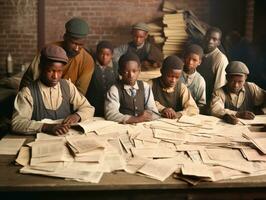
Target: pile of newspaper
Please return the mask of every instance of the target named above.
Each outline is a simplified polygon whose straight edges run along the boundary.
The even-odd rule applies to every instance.
[[[41,133],[38,134],[35,141],[21,148],[16,162],[24,166],[20,171],[21,173],[32,174],[38,174],[95,183],[99,182],[103,174],[118,170],[123,170],[128,173],[140,175],[163,181],[171,175],[189,182],[195,184],[201,181],[214,181],[261,175],[266,173],[266,132],[251,132],[246,125],[241,124],[237,125],[231,125],[223,123],[217,118],[209,116],[199,115],[194,117],[182,116],[179,121],[161,118],[155,121],[133,125],[124,125],[113,122],[98,119],[94,121],[81,123],[78,126],[82,126],[85,134],[81,134],[74,131],[66,136],[52,136]],[[266,117],[263,115],[264,122]]]

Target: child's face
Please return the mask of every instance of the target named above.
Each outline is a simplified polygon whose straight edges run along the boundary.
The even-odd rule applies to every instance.
[[[177,84],[177,80],[178,82],[180,75],[181,77],[182,70],[172,69],[170,70],[165,74],[162,75],[163,81],[166,87],[173,87]]]
[[[133,30],[132,33],[133,40],[136,46],[141,46],[145,41],[148,36],[148,33],[144,31],[140,30]]]
[[[111,50],[107,48],[102,48],[98,53],[97,58],[98,56],[98,60],[101,65],[106,66],[111,62],[113,54]]]
[[[230,92],[237,94],[238,94],[241,89],[243,88],[247,77],[245,76],[247,75],[230,75],[230,74],[226,76],[227,80],[227,86]]]
[[[123,71],[121,71],[122,80],[124,84],[134,86],[136,81],[137,81],[140,71],[140,67],[138,63],[135,61],[127,61],[125,65]]]
[[[189,72],[194,72],[197,67],[201,64],[201,59],[199,55],[194,53],[191,53],[186,56],[184,62],[185,60],[184,71]]]

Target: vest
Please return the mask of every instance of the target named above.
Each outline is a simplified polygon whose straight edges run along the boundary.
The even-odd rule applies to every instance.
[[[157,78],[152,80],[153,81],[152,90],[154,95],[155,101],[157,101],[164,106],[169,108],[173,108],[176,112],[183,110],[182,105],[182,101],[180,97],[181,83],[179,80],[174,90],[174,92],[170,93],[163,91],[163,86],[160,80],[162,78],[160,77]]]
[[[120,102],[120,107],[119,109],[120,113],[129,115],[134,116],[138,116],[145,111],[145,102],[144,89],[144,85],[142,81],[137,81],[138,86],[139,88],[137,91],[135,96],[134,97],[130,96],[124,88],[123,86],[125,86],[120,82],[116,84],[118,90]]]
[[[60,87],[62,94],[62,102],[58,109],[54,110],[46,109],[43,100],[37,81],[36,81],[32,83],[28,86],[31,93],[31,95],[33,99],[33,109],[32,118],[30,119],[34,120],[39,121],[45,118],[55,120],[59,119],[63,119],[65,118],[73,112],[73,107],[70,103],[70,90],[68,85],[65,79],[61,79],[60,82]]]
[[[87,98],[91,105],[95,107],[95,116],[99,116],[100,117],[104,116],[104,102],[106,95],[107,92],[110,88],[116,81],[118,76],[117,71],[115,64],[114,64],[113,68],[108,67],[104,70],[101,70],[100,66],[96,66],[88,89],[86,95]]]
[[[145,41],[144,46],[142,48],[138,49],[136,47],[133,42],[128,43],[128,48],[127,52],[132,52],[136,54],[136,56],[137,54],[141,62],[147,60],[148,60],[148,56],[150,51],[151,45],[149,42]]]
[[[244,86],[245,90],[245,97],[243,102],[239,108],[235,107],[232,103],[230,99],[229,92],[226,86],[223,86],[222,88],[225,94],[225,108],[228,109],[236,111],[249,111],[254,112],[255,110],[255,108],[253,98],[250,89],[246,83],[245,84]]]

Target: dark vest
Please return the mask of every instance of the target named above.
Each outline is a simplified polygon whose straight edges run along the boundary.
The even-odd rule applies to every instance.
[[[144,46],[142,48],[138,49],[136,47],[134,43],[132,42],[128,43],[128,48],[127,52],[132,52],[136,54],[136,56],[137,54],[141,62],[147,60],[148,60],[149,52],[150,52],[151,44],[149,42],[145,41]]]
[[[86,97],[91,104],[95,107],[95,116],[99,116],[100,117],[104,116],[104,103],[107,91],[109,90],[112,85],[116,82],[118,75],[117,71],[117,67],[114,62],[113,64],[113,68],[108,67],[104,70],[101,70],[100,66],[96,66],[88,89],[86,95]]]
[[[255,107],[253,98],[250,90],[248,85],[245,83],[244,87],[245,89],[245,95],[244,100],[240,107],[238,108],[233,105],[230,99],[229,92],[226,86],[222,86],[224,87],[222,88],[225,94],[225,108],[228,109],[236,111],[246,111],[257,112],[257,108]]]
[[[153,82],[152,89],[154,96],[155,101],[157,101],[164,106],[169,108],[173,108],[176,112],[183,110],[182,105],[182,101],[180,97],[181,83],[182,82],[178,81],[173,93],[168,93],[164,91],[163,90],[163,86],[160,80],[162,78],[160,77],[157,78],[152,80]]]
[[[72,113],[73,109],[73,107],[70,103],[70,90],[66,80],[62,79],[60,81],[60,87],[62,94],[62,102],[58,109],[54,110],[46,109],[43,100],[39,87],[37,83],[38,81],[33,82],[33,83],[28,86],[31,93],[31,95],[33,99],[33,107],[32,120],[36,120],[39,121],[45,118],[55,120],[59,119],[63,119],[65,118]]]
[[[137,81],[138,86],[139,88],[136,93],[135,97],[130,96],[126,91],[123,86],[125,86],[120,82],[116,84],[118,90],[120,102],[120,106],[119,110],[122,114],[126,114],[134,116],[139,116],[145,109],[145,100],[144,89],[144,85],[142,81]]]

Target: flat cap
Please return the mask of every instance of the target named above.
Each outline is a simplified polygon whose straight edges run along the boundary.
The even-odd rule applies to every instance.
[[[87,36],[89,32],[89,27],[87,23],[87,22],[82,19],[78,18],[71,18],[65,25],[66,33],[71,36],[77,38],[83,38]]]
[[[246,65],[242,62],[238,61],[231,61],[227,66],[225,70],[227,74],[236,74],[243,75],[243,74],[247,75],[249,74],[249,70]]]
[[[54,61],[62,62],[66,64],[68,63],[68,59],[67,55],[65,51],[62,47],[52,44],[50,44],[43,48],[41,52],[41,56],[42,56],[47,59]]]
[[[132,26],[132,29],[137,30],[142,30],[148,32],[149,32],[149,28],[147,24],[142,22],[141,22],[139,23],[138,23]]]

